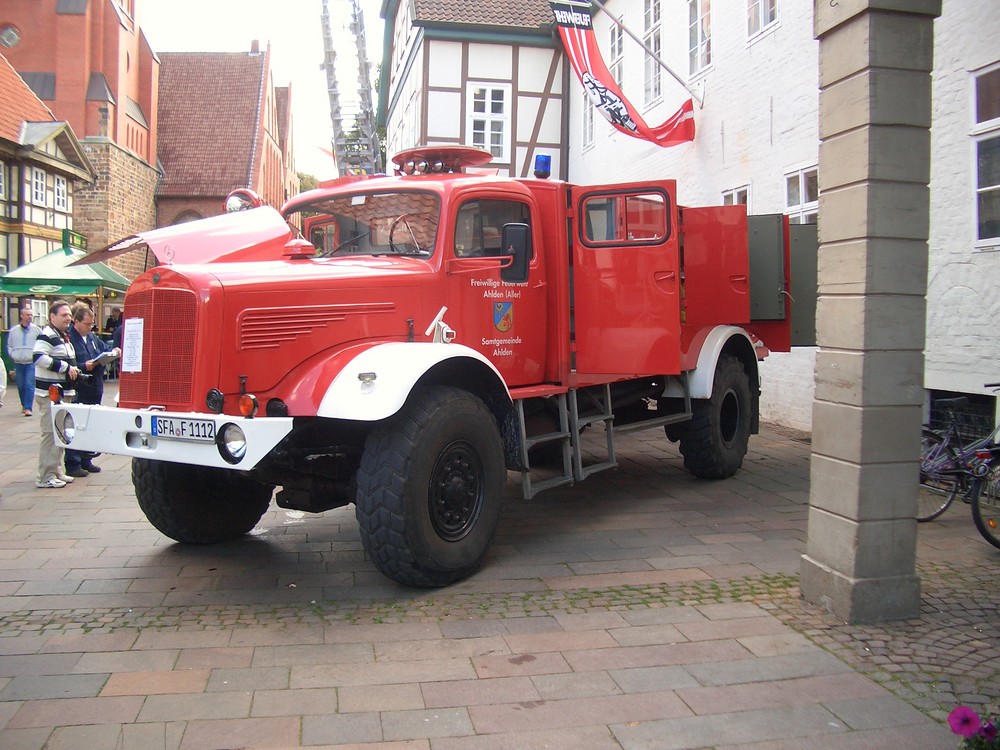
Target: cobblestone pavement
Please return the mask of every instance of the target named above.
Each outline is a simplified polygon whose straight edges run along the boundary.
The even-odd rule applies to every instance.
[[[920,528],[918,563],[924,592],[921,617],[877,626],[849,626],[798,598],[797,573],[805,538],[809,448],[807,435],[771,428],[753,439],[745,468],[731,480],[703,483],[684,473],[677,451],[654,430],[623,441],[619,468],[523,502],[512,480],[496,543],[482,572],[443,591],[413,590],[386,581],[364,558],[351,508],[312,517],[272,507],[251,537],[211,548],[175,545],[150,527],[136,506],[124,457],[102,456],[104,471],[58,491],[33,488],[37,424],[3,409],[0,420],[0,748],[93,748],[384,747],[396,750],[490,750],[494,748],[713,748],[789,749],[822,742],[827,749],[876,747],[951,748],[957,744],[942,720],[956,703],[995,708],[1000,698],[1000,618],[997,613],[1000,554],[979,538],[964,504]]]

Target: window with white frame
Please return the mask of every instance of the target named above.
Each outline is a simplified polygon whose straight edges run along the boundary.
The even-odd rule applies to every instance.
[[[509,157],[510,126],[509,103],[511,92],[510,85],[469,83],[468,96],[469,105],[468,126],[472,145],[486,150],[493,154],[495,160],[507,161]]]
[[[697,74],[708,67],[711,63],[711,0],[688,0],[689,20],[689,71],[691,75]]]
[[[407,47],[414,29],[412,17],[412,0],[404,0],[400,4],[400,10],[396,18],[394,31],[393,50],[396,58],[393,64],[392,81],[400,74],[407,58]]]
[[[7,199],[7,167],[6,162],[0,161],[0,199]]]
[[[985,71],[974,74],[975,106],[975,122],[973,132],[976,163],[976,193],[977,241],[982,244],[995,244],[1000,238],[1000,63]]]
[[[32,168],[32,203],[39,206],[46,206],[46,174],[43,169],[36,168]]]
[[[36,324],[40,326],[40,327],[48,323],[48,302],[44,299],[31,298],[29,302]],[[40,323],[39,321],[45,321],[44,323]]]
[[[744,185],[730,190],[726,190],[722,192],[723,205],[743,205],[747,206],[749,211],[749,198],[750,190],[749,185]]]
[[[618,18],[619,23],[612,23],[610,30],[610,46],[608,58],[609,62],[608,68],[613,79],[621,88],[624,80],[624,32],[621,23],[622,19]]]
[[[645,53],[644,66],[644,100],[647,105],[659,100],[662,96],[660,56],[661,51],[660,16],[660,0],[644,0],[644,30],[643,43],[650,52]]]
[[[58,175],[54,177],[54,209],[64,211],[68,210],[68,184],[66,178]]]
[[[747,34],[748,38],[753,37],[769,27],[777,21],[777,0],[747,0],[748,5],[747,28]]]
[[[816,222],[818,213],[818,172],[817,167],[813,166],[786,174],[786,213],[789,217],[789,222],[795,224],[808,224]]]
[[[585,148],[591,146],[594,141],[594,105],[586,89],[582,96],[582,141]]]

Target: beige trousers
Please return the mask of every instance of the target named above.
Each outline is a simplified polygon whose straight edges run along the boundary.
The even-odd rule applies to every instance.
[[[64,449],[56,445],[53,433],[51,414],[51,402],[47,395],[44,398],[36,394],[35,399],[36,406],[40,419],[40,434],[39,459],[37,481],[43,482],[51,478],[55,478],[64,473],[63,465],[64,459]]]

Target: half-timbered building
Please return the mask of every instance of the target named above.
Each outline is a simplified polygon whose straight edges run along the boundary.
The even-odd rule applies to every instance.
[[[552,14],[545,0],[526,0],[516,3],[474,3],[461,0],[385,0],[382,14],[386,24],[379,111],[387,130],[387,154],[420,145],[457,144],[476,146],[489,150],[494,156],[490,169],[502,175],[523,176],[532,174],[535,154],[551,155],[552,175],[566,177],[567,115],[563,97],[569,80],[561,46],[552,34]]]

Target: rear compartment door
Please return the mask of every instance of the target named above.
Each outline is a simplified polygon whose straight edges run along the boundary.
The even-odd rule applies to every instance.
[[[750,321],[750,292],[746,210],[744,206],[713,206],[713,207],[682,208],[684,289],[684,321],[687,325],[701,327],[730,324],[744,326]]]
[[[677,233],[676,187],[673,181],[578,188],[574,189],[571,250],[571,335],[575,368],[584,380],[588,375],[617,377],[679,373],[680,363],[680,311],[681,303]]]

